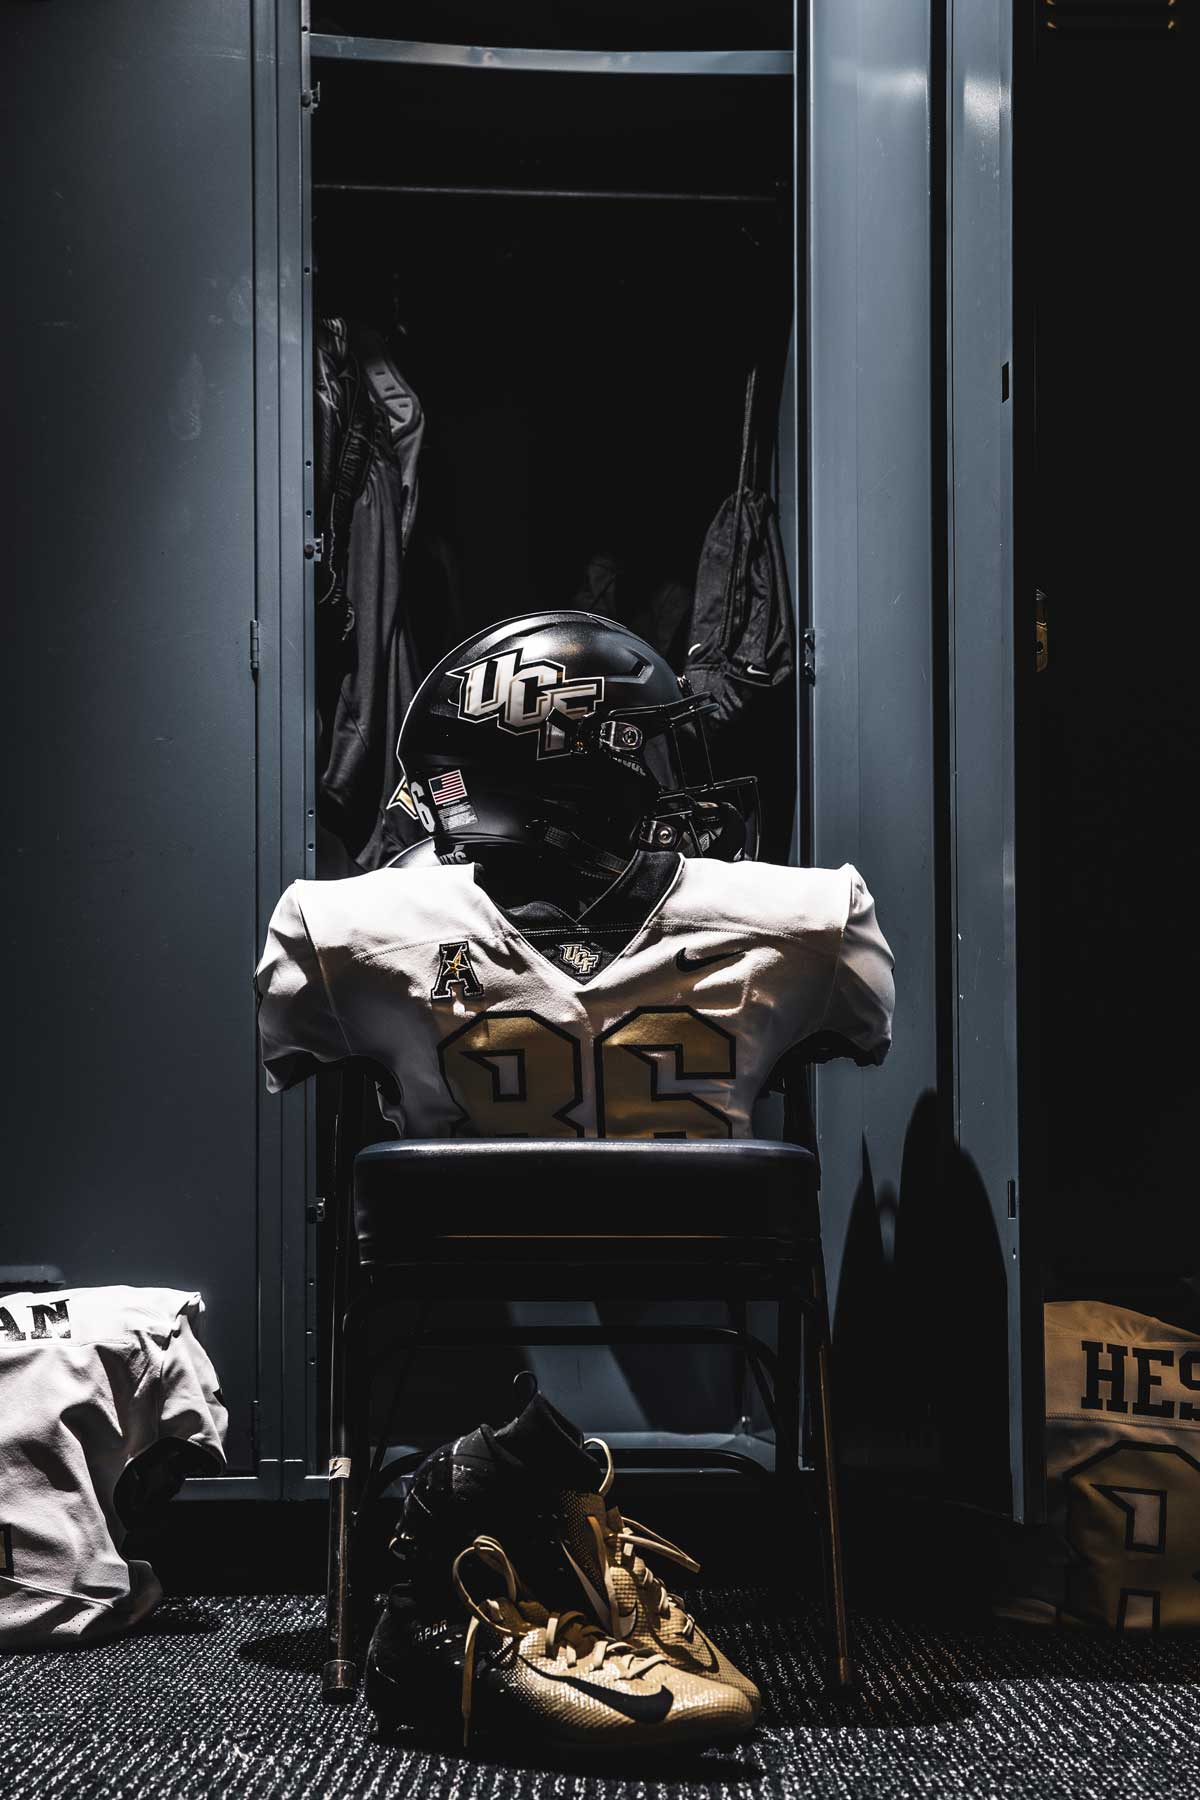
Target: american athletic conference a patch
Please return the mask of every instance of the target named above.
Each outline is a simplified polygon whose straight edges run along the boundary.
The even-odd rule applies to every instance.
[[[440,946],[440,962],[438,975],[430,995],[431,1000],[448,1000],[454,997],[451,989],[458,987],[461,998],[477,998],[483,995],[484,989],[473,966],[469,942],[461,940]]]

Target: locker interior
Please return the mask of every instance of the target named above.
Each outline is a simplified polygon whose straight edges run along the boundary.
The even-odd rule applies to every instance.
[[[423,669],[472,632],[514,612],[565,605],[603,612],[655,636],[655,607],[666,607],[674,628],[659,646],[682,667],[687,603],[706,528],[737,477],[747,376],[757,370],[755,431],[778,507],[796,607],[798,534],[793,89],[786,61],[776,54],[753,73],[728,74],[698,58],[690,72],[593,73],[514,67],[495,80],[475,68],[406,60],[402,46],[368,59],[318,33],[311,47],[320,103],[311,123],[311,317],[360,319],[386,331],[425,411],[410,619]],[[531,1357],[548,1391],[610,1432],[648,1443],[660,1432],[761,1432],[744,1373],[721,1351],[542,1352]],[[522,1358],[451,1356],[419,1355],[403,1406],[404,1442],[467,1427],[477,1413],[502,1413]],[[795,832],[796,744],[764,743],[759,775],[775,854],[786,857]],[[326,1082],[318,1102],[315,1157],[329,1169],[336,1094]],[[350,868],[340,841],[318,830],[316,873],[338,875]],[[322,1353],[313,1396],[322,1416],[326,1385]],[[364,1140],[384,1133],[368,1116]]]

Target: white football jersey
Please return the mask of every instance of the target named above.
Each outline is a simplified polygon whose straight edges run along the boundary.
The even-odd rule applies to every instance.
[[[26,1647],[96,1641],[127,1629],[152,1611],[163,1593],[147,1562],[126,1562],[119,1552],[125,1533],[113,1499],[118,1482],[130,1463],[164,1439],[188,1445],[191,1460],[221,1468],[227,1417],[212,1365],[190,1326],[203,1309],[199,1295],[165,1289],[115,1286],[0,1295],[0,1645]]]
[[[892,956],[877,924],[872,897],[854,867],[826,870],[689,859],[642,855],[577,922],[535,905],[519,925],[496,905],[469,865],[383,870],[343,880],[294,882],[277,904],[256,976],[263,1059],[272,1093],[348,1056],[373,1059],[386,1073],[380,1103],[403,1137],[742,1137],[750,1135],[752,1106],[783,1055],[801,1045],[814,1057],[848,1053],[865,1064],[881,1061],[889,1046],[893,1001]]]

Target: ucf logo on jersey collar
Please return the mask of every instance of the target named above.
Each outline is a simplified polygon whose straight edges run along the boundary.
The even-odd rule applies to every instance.
[[[562,961],[575,971],[581,978],[585,979],[591,976],[599,966],[602,959],[600,952],[587,943],[576,941],[558,945],[558,953]]]
[[[461,940],[440,946],[440,963],[437,979],[431,991],[431,1000],[448,1000],[454,997],[452,989],[457,987],[461,998],[477,998],[483,995],[484,990],[472,963],[469,942]]]

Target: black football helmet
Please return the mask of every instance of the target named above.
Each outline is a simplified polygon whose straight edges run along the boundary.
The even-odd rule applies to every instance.
[[[434,852],[444,861],[474,860],[483,846],[510,846],[564,854],[577,867],[597,874],[620,871],[638,846],[734,860],[756,855],[758,831],[757,784],[753,778],[714,781],[701,719],[712,703],[694,694],[657,651],[623,625],[584,611],[544,611],[503,620],[459,645],[423,680],[405,716],[397,745],[400,779],[391,801],[432,835]]]

